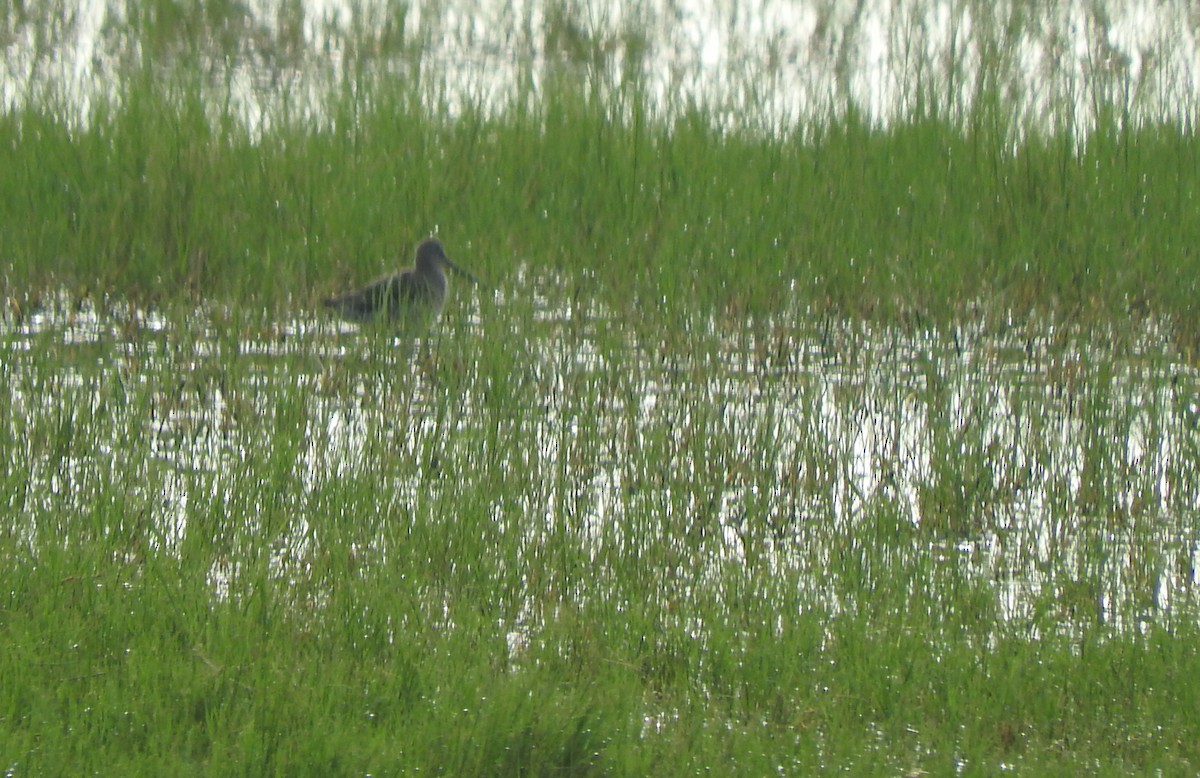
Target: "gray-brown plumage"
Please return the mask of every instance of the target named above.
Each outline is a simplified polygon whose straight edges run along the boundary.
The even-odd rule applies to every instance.
[[[476,283],[475,277],[457,265],[448,258],[440,241],[432,237],[424,240],[417,246],[414,267],[377,280],[360,289],[326,299],[322,304],[334,310],[346,320],[357,322],[381,322],[413,326],[430,325],[437,319],[445,303],[447,288],[446,267]]]

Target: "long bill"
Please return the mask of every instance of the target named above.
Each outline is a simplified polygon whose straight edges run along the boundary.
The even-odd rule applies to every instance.
[[[479,280],[472,274],[459,266],[448,258],[443,258],[446,266],[458,274],[469,280],[474,284],[479,285]]]

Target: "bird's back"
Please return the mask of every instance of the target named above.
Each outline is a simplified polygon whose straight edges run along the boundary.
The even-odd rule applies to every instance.
[[[410,270],[379,279],[358,290],[326,299],[323,303],[347,320],[358,321],[384,320],[389,321],[414,320],[435,316],[440,312],[445,296],[445,277],[424,277]]]

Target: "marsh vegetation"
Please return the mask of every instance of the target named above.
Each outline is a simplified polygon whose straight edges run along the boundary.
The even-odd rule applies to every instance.
[[[1097,5],[1049,16],[1021,5],[913,3],[863,17],[834,2],[790,17],[773,4],[712,19],[681,5],[630,5],[603,18],[572,2],[465,14],[453,4],[313,6],[160,2],[142,6],[17,4],[0,16],[6,51],[0,136],[0,568],[0,747],[9,773],[594,775],[1075,772],[1188,774],[1198,769],[1200,449],[1198,156],[1188,29]],[[333,322],[319,300],[409,262],[415,241],[432,232],[485,283],[455,286],[438,325],[419,341]],[[92,69],[63,65],[83,50]],[[1148,37],[1121,48],[1130,26]]]

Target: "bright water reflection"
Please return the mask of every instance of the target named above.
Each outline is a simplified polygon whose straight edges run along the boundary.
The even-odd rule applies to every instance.
[[[20,4],[0,17],[5,56],[0,61],[0,99],[7,108],[31,99],[86,108],[98,96],[112,97],[125,75],[152,64],[168,79],[172,62],[207,73],[223,106],[225,89],[251,126],[258,127],[280,116],[321,115],[331,90],[345,79],[381,78],[418,86],[429,102],[457,112],[467,103],[502,108],[518,96],[542,93],[556,76],[573,71],[602,83],[636,85],[667,117],[700,103],[727,123],[769,127],[854,106],[872,117],[910,116],[934,94],[951,111],[965,111],[990,88],[1019,105],[1020,119],[1083,128],[1098,102],[1158,121],[1189,116],[1197,50],[1185,5],[1166,3],[963,4],[943,1],[858,3],[841,0],[798,4],[789,0],[574,3],[378,2],[252,0],[246,3],[136,5],[114,0]]]
[[[961,575],[991,591],[989,608],[1010,622],[1044,625],[1047,611],[1067,630],[1085,621],[1134,630],[1142,623],[1194,618],[1197,602],[1195,505],[1200,501],[1200,431],[1195,370],[1170,360],[1155,325],[1117,347],[1050,324],[979,325],[949,335],[784,318],[735,327],[714,319],[683,341],[635,329],[601,312],[550,301],[553,280],[527,279],[544,300],[539,315],[492,330],[476,309],[447,318],[436,335],[418,344],[364,336],[315,319],[251,326],[223,324],[212,310],[187,323],[116,305],[58,305],[4,324],[2,368],[5,506],[32,552],[79,521],[105,537],[131,537],[128,553],[185,553],[190,537],[226,534],[227,551],[211,572],[213,590],[223,596],[250,551],[245,534],[269,543],[276,573],[299,587],[334,533],[350,530],[349,553],[368,575],[413,528],[432,521],[463,532],[520,536],[501,565],[523,570],[544,548],[576,546],[601,582],[605,568],[631,556],[660,559],[664,596],[686,598],[686,586],[726,590],[732,571],[766,572],[833,610],[853,606],[831,568],[857,556],[868,578],[887,565],[920,559],[928,576]],[[513,627],[539,618],[531,600]]]

